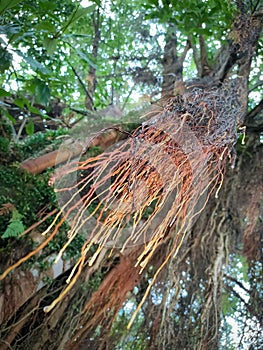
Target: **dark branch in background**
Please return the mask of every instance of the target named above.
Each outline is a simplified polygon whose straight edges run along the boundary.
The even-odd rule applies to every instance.
[[[74,112],[84,116],[88,116],[93,118],[97,118],[98,116],[95,112],[88,110],[82,110],[71,107],[69,107],[70,110]]]
[[[263,7],[261,8],[256,12],[252,15],[255,17],[262,17],[263,15]]]
[[[99,80],[100,78],[107,79],[124,77],[128,77],[136,75],[140,71],[146,71],[150,72],[149,68],[149,64],[151,61],[152,60],[148,60],[142,67],[140,66],[134,66],[133,68],[123,69],[122,72],[121,72],[117,74],[112,73],[110,74],[98,74],[97,77]],[[151,73],[152,75],[154,74],[152,73]],[[152,77],[151,80],[153,79]],[[119,70],[120,72],[120,69]],[[148,84],[148,81],[147,82]]]
[[[188,39],[183,52],[179,57],[177,50],[177,43],[176,28],[174,24],[170,23],[167,29],[166,37],[166,41],[164,49],[164,53],[162,62],[163,68],[163,75],[162,92],[163,96],[171,94],[174,95],[174,85],[176,81],[182,81],[183,69],[183,63],[187,54],[187,53],[190,48],[190,43]]]
[[[247,293],[249,294],[250,292],[250,290],[245,287],[242,283],[235,278],[231,276],[227,275],[224,276],[228,279],[226,280],[228,280],[236,284]]]
[[[114,73],[102,75],[97,75],[98,80],[99,79],[101,78],[106,79],[115,78],[119,78],[127,76],[129,77],[130,75],[129,71],[125,71],[122,73],[114,74]]]
[[[257,132],[258,131],[263,131],[263,112],[262,114],[263,108],[263,100],[261,100],[259,104],[253,108],[250,112],[249,111],[245,117],[244,125],[245,124],[249,130]]]
[[[193,42],[193,41],[189,36],[188,41],[190,45],[190,47],[193,51],[193,55],[194,63],[195,63],[198,74],[198,76],[201,76],[201,69],[199,60],[198,56],[198,52],[196,46]]]
[[[201,77],[203,77],[207,75],[211,72],[211,69],[209,65],[207,51],[205,41],[203,35],[201,35],[199,36],[200,50],[200,58],[201,72]]]
[[[98,6],[96,11],[93,14],[94,39],[93,40],[92,55],[93,63],[97,61],[99,45],[101,39],[100,22],[100,7]],[[87,96],[85,103],[87,110],[94,110],[94,105],[93,98],[97,83],[96,76],[96,69],[94,65],[91,65],[89,69],[88,80],[88,85],[89,95],[85,95]]]
[[[209,65],[207,51],[205,41],[203,35],[200,35],[199,38],[200,50],[200,54],[199,54],[196,46],[193,41],[189,36],[188,40],[188,44],[189,46],[193,51],[193,58],[197,69],[198,75],[202,78],[205,76],[209,75],[211,72],[211,68]]]
[[[159,62],[161,61],[160,57],[161,56],[154,53],[146,56],[131,56],[122,54],[121,56],[122,60],[127,61],[145,61],[146,59],[151,61],[152,60],[157,60]],[[107,59],[111,60],[115,60],[121,58],[116,55],[112,56],[111,56]]]
[[[247,114],[246,118],[249,123],[249,121],[252,117],[253,118],[259,114],[263,109],[263,100],[261,100],[259,104]]]
[[[259,81],[253,85],[249,90],[248,92],[250,93],[259,87],[263,86],[263,81]]]
[[[121,109],[123,112],[125,108],[132,93],[135,87],[135,85],[134,83],[130,90],[126,98],[125,99],[125,100],[121,108]]]
[[[69,61],[68,63],[70,66],[74,74],[77,78],[85,93],[87,98],[89,98],[91,102],[93,101],[92,97],[89,92],[86,86],[86,85],[80,77],[76,70],[71,64]]]
[[[179,61],[181,64],[182,66],[183,64],[185,59],[188,51],[189,51],[190,47],[190,43],[188,39],[187,41],[182,54],[181,55],[180,57],[179,55]]]
[[[248,308],[249,310],[249,306],[248,304],[245,300],[234,288],[235,287],[233,287],[229,285],[225,286],[225,287],[230,293],[234,293],[232,294],[239,299],[240,299],[241,302],[243,302],[247,310]]]
[[[154,85],[158,82],[157,81],[155,74],[149,69],[149,65],[151,61],[150,57],[149,59],[146,60],[145,64],[141,67],[139,67],[137,66],[132,69],[129,69],[131,75],[135,83],[142,83],[150,85]]]
[[[214,60],[215,61],[215,65],[212,69],[213,73],[213,79],[219,81],[223,81],[229,72],[236,62],[237,60],[237,56],[233,53],[231,53],[231,47],[230,49],[231,44],[227,44],[221,48]]]

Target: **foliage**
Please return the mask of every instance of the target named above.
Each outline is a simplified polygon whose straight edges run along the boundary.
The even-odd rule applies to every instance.
[[[34,223],[37,219],[37,215],[39,211],[48,205],[49,210],[56,204],[56,198],[52,189],[47,185],[49,176],[48,174],[44,174],[41,176],[34,176],[24,172],[16,167],[12,167],[0,166],[0,181],[1,185],[0,194],[0,201],[1,205],[5,203],[10,203],[14,205],[18,212],[22,214],[24,226],[27,227]],[[3,216],[0,217],[0,226],[3,227],[3,223],[6,222],[6,218]]]
[[[27,1],[20,2],[5,11],[0,29],[3,35],[1,45],[2,54],[6,57],[2,62],[1,70],[6,72],[2,77],[2,84],[10,91],[10,82],[20,94],[22,99],[17,102],[21,109],[26,103],[29,113],[32,102],[27,95],[32,97],[34,102],[39,104],[48,111],[51,96],[61,98],[72,106],[77,104],[81,105],[85,96],[85,91],[83,87],[89,79],[89,66],[98,70],[97,77],[98,82],[94,96],[96,107],[101,107],[113,102],[117,103],[119,99],[125,100],[125,89],[129,90],[127,78],[133,75],[133,70],[128,62],[135,61],[135,65],[143,66],[149,59],[141,43],[145,36],[139,35],[136,42],[132,43],[134,30],[147,30],[143,20],[143,14],[138,10],[136,2],[127,3],[118,1],[111,3],[106,1],[98,5],[95,4],[83,9],[80,4],[65,0],[59,4],[39,0],[33,6]],[[101,37],[99,57],[92,57],[92,50],[94,30],[92,22],[96,13],[98,13],[99,29]],[[113,16],[118,16],[118,20],[114,20]],[[133,16],[133,21],[126,21]],[[154,47],[154,39],[151,44]],[[129,56],[125,53],[129,52]]]
[[[12,126],[5,120],[0,120],[0,157],[1,155],[0,163],[4,164],[12,162],[20,162],[26,159],[36,157],[40,155],[49,151],[55,150],[64,140],[64,136],[68,134],[68,129],[64,128],[59,128],[56,130],[46,130],[46,132],[27,133],[32,135],[28,135],[20,142],[14,140],[13,135]]]
[[[200,34],[209,36],[213,35],[216,39],[221,40],[222,36],[226,34],[226,31],[231,25],[236,9],[235,5],[231,1],[219,0],[201,1],[197,3],[192,0],[187,0],[179,2],[174,0],[163,1],[159,2],[155,0],[148,0],[144,6],[145,6],[149,13],[147,17],[150,18],[157,18],[164,23],[171,21],[175,23],[178,28],[182,33],[187,34],[191,33],[194,35]]]
[[[6,229],[2,236],[3,239],[13,237],[18,237],[25,229],[22,221],[23,215],[20,214],[17,210],[13,210],[12,212],[12,216]]]
[[[44,133],[39,132],[25,138],[20,144],[15,146],[17,151],[20,155],[20,160],[22,160],[33,157],[36,157],[42,153],[48,150],[55,150],[63,141],[63,136],[68,134],[68,130],[65,128],[59,128],[56,130],[48,130]]]
[[[76,109],[85,110],[85,102],[94,73],[95,75],[94,107],[99,109],[110,104],[121,104],[125,108],[139,92],[150,97],[159,94],[162,78],[162,57],[160,53],[164,47],[165,33],[169,23],[174,23],[180,32],[178,36],[178,51],[182,52],[187,39],[190,38],[193,45],[199,46],[199,36],[203,35],[209,48],[208,53],[209,62],[213,65],[218,47],[226,41],[226,37],[237,10],[233,2],[225,0],[196,2],[192,0],[176,1],[145,1],[142,8],[137,0],[126,2],[118,0],[112,2],[105,0],[84,8],[81,3],[64,0],[58,4],[50,1],[37,0],[33,7],[29,1],[14,2],[12,7],[3,5],[0,30],[1,35],[1,51],[3,56],[0,66],[4,73],[1,78],[2,88],[2,97],[9,98],[12,91],[16,93],[15,103],[27,119],[26,134],[33,134],[35,113],[44,119],[48,118],[52,108],[51,101],[58,99]],[[187,63],[188,69],[186,76],[191,76],[195,69],[192,56]],[[94,37],[97,32],[100,36],[96,56],[94,56]],[[4,104],[1,110],[12,122],[16,122]],[[260,68],[253,76],[251,84],[259,77]]]

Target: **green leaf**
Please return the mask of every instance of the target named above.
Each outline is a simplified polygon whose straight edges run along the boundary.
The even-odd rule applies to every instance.
[[[44,117],[43,113],[37,108],[33,106],[29,106],[28,109],[31,113],[33,113],[37,115],[39,115],[43,117]]]
[[[15,98],[13,102],[14,104],[22,109],[25,107],[28,107],[29,105],[29,101],[27,99],[23,98]]]
[[[23,58],[26,63],[30,65],[31,68],[35,71],[40,73],[44,75],[51,75],[51,73],[48,69],[35,59],[32,57],[25,54],[18,50],[16,50],[16,53]]]
[[[22,219],[23,217],[24,216],[17,211],[18,210],[13,210],[12,213],[12,217],[10,221],[18,221]]]
[[[35,90],[34,95],[35,93],[35,100],[36,102],[45,106],[48,106],[50,98],[50,90],[48,86],[45,82],[38,79],[36,79],[36,83]]]
[[[241,272],[243,276],[243,280],[246,282],[248,282],[248,272],[249,268],[247,260],[244,256],[240,255],[239,257],[241,264],[240,272]]]
[[[27,135],[31,136],[32,135],[34,134],[34,122],[33,124],[32,120],[29,120],[27,123],[25,128],[26,130]]]
[[[38,71],[45,75],[48,74],[49,74],[49,72],[41,63],[34,59],[30,56],[28,56],[24,55],[24,59],[30,66],[33,70]]]
[[[4,13],[7,10],[13,7],[21,2],[21,0],[1,0],[0,5],[0,15]]]
[[[85,8],[80,7],[75,10],[75,11],[69,19],[65,24],[63,28],[62,27],[61,32],[64,32],[66,29],[80,18],[85,15],[89,13],[91,13],[95,10],[96,6],[95,4]]]
[[[52,38],[46,38],[45,40],[44,38],[43,44],[44,48],[48,51],[47,52],[50,56],[55,52],[57,47],[58,39]]]
[[[149,3],[157,7],[158,7],[158,3],[159,5],[158,0],[148,0],[148,4]]]
[[[11,218],[8,226],[4,233],[3,232],[2,238],[18,237],[25,229],[22,221],[20,220],[24,217],[16,210],[13,210],[12,213],[12,218]]]
[[[6,25],[0,26],[0,33],[3,34],[10,35],[19,33],[21,29],[21,27],[15,24],[16,25],[12,24],[8,24]]]
[[[86,62],[92,67],[95,69],[98,69],[97,65],[93,63],[85,53],[80,50],[76,48],[75,49],[76,53]]]
[[[5,97],[5,96],[9,97],[13,95],[11,93],[7,91],[2,88],[0,88],[0,97]]]
[[[12,221],[10,223],[2,236],[3,239],[13,237],[17,237],[25,230],[24,227],[23,223],[20,221]]]
[[[16,124],[16,121],[14,117],[10,115],[11,114],[7,111],[8,110],[4,108],[0,108],[0,111],[4,114],[5,114],[6,117],[14,124]]]
[[[20,43],[24,40],[29,37],[33,37],[35,36],[35,32],[31,30],[26,31],[22,31],[22,30],[17,33],[13,34],[10,37],[9,43]],[[18,54],[20,53],[18,52],[17,52]]]
[[[5,70],[9,69],[9,68],[11,65],[13,56],[12,55],[12,54],[5,49],[0,46],[0,72],[3,73],[4,73]]]
[[[221,301],[222,312],[224,316],[231,315],[234,313],[237,307],[238,300],[237,297],[227,294],[224,293],[222,296],[222,303]]]
[[[56,26],[52,23],[48,21],[44,21],[40,23],[38,23],[35,27],[35,29],[40,30],[46,31],[50,33],[55,33],[56,31]]]
[[[57,3],[53,1],[49,1],[43,0],[39,2],[39,4],[40,8],[46,11],[52,11],[56,9],[57,5]]]
[[[10,143],[9,139],[4,137],[0,136],[0,151],[1,153],[5,153],[5,154],[9,151],[9,147]]]

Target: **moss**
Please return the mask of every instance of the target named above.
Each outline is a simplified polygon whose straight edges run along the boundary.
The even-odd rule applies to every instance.
[[[39,132],[27,137],[20,143],[15,145],[16,150],[20,157],[20,161],[26,159],[30,157],[35,157],[47,147],[51,147],[51,151],[58,148],[58,146],[62,143],[64,139],[62,136],[68,134],[68,129],[64,128],[60,128],[56,130],[48,130],[45,132]]]
[[[16,167],[0,166],[0,181],[1,185],[0,192],[0,208],[4,203],[9,203],[13,204],[19,213],[23,215],[23,221],[25,226],[27,227],[34,223],[37,219],[36,215],[44,206],[48,206],[50,209],[56,205],[56,197],[54,192],[48,185],[49,174],[47,173],[38,176],[30,174]],[[3,215],[0,218],[0,229],[2,231],[10,217]]]

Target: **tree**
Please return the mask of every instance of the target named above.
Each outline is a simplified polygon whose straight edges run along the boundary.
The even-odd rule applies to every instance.
[[[81,160],[77,160],[78,175],[75,183],[70,182],[77,165],[70,162],[52,177],[57,192],[61,194],[60,208],[56,208],[53,190],[45,185],[49,172],[35,176],[25,175],[25,203],[3,191],[1,217],[5,232],[2,238],[3,290],[9,302],[16,292],[15,284],[32,278],[32,268],[50,270],[50,255],[59,254],[58,261],[63,262],[62,253],[72,239],[68,251],[68,267],[52,281],[40,277],[42,288],[37,290],[32,287],[20,304],[16,302],[3,312],[2,348],[27,349],[180,349],[261,348],[262,268],[262,102],[258,97],[261,86],[260,73],[262,46],[262,8],[258,1],[204,1],[197,4],[192,1],[146,1],[143,6],[138,2],[97,2],[87,8],[65,1],[58,6],[52,3],[39,1],[36,9],[26,2],[4,3],[1,8],[3,21],[2,30],[6,36],[1,43],[3,80],[1,116],[1,152],[7,165],[28,158],[28,147],[39,141],[37,133],[19,143],[24,125],[28,135],[33,134],[36,120],[50,118],[56,129],[59,123],[69,128],[81,118],[88,118],[89,127],[98,116],[95,109],[110,103],[121,103],[123,110],[132,108],[132,92],[145,92],[151,101],[154,96],[161,97],[147,119],[134,130],[134,124],[125,129],[120,125],[108,128],[98,135],[96,140],[102,140],[105,133],[117,131],[125,139],[110,152],[102,153],[88,142]],[[49,143],[58,145],[57,135],[67,132],[59,129],[41,134],[41,150]],[[2,170],[3,184],[21,186],[21,170],[17,168],[14,183],[10,182],[12,171]],[[54,119],[49,95],[64,103],[59,118]],[[34,72],[22,66],[17,70],[12,67],[15,50]],[[238,345],[232,338],[230,320],[237,322],[241,333]],[[29,239],[17,238],[24,229],[21,225],[26,227],[33,239],[38,238],[39,244],[35,249]],[[18,91],[7,91],[8,83],[15,77]],[[69,97],[77,86],[79,106]],[[50,235],[46,240],[38,237],[40,226]],[[236,130],[247,126],[246,137]],[[37,200],[32,202],[32,186]],[[7,258],[13,250],[17,256]],[[7,273],[21,265],[13,274]],[[124,91],[132,81],[130,91]],[[24,261],[29,265],[23,272]],[[63,70],[64,80],[58,78]],[[20,113],[25,123],[19,122]],[[32,24],[36,31],[31,33]]]

